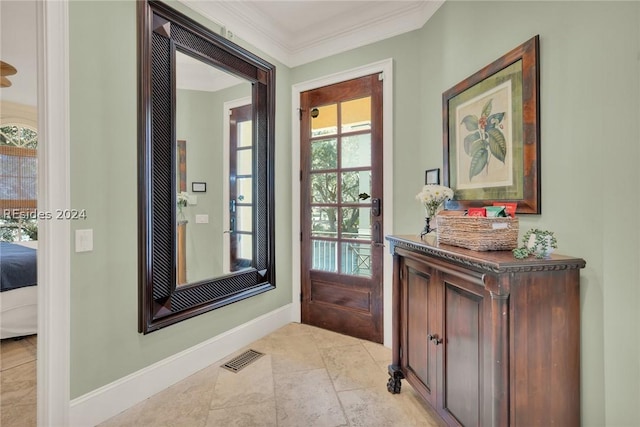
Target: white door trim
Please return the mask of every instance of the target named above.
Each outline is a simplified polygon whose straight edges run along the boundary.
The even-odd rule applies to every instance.
[[[37,412],[38,426],[68,426],[70,391],[70,323],[69,317],[70,295],[70,226],[67,220],[40,220],[39,225],[38,278],[38,336],[37,359]],[[38,210],[55,213],[57,209],[70,208],[69,80],[68,1],[36,1],[37,19],[38,93],[38,130],[40,143],[38,149]]]
[[[300,124],[299,120],[300,94],[305,91],[376,73],[382,73],[384,77],[383,86],[383,201],[383,212],[384,218],[383,235],[392,234],[393,217],[393,60],[389,58],[375,63],[292,85],[292,145],[291,149],[292,161],[292,261],[292,298],[293,304],[292,311],[295,321],[301,321],[300,302],[301,285],[300,258],[301,251],[300,238]],[[384,346],[391,347],[391,310],[392,288],[392,258],[389,252],[385,250],[384,263],[383,294],[384,303],[383,308]]]

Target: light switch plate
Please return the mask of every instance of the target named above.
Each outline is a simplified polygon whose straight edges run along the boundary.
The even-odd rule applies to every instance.
[[[199,214],[195,215],[195,222],[199,224],[204,224],[209,223],[209,218],[208,214]]]
[[[84,229],[82,230],[75,230],[75,252],[87,252],[93,250],[93,229]]]

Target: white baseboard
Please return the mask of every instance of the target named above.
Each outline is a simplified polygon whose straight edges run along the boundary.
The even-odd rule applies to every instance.
[[[85,427],[94,426],[116,415],[159,392],[216,362],[292,321],[292,303],[275,310],[199,344],[90,392],[71,401],[69,417],[71,427]]]

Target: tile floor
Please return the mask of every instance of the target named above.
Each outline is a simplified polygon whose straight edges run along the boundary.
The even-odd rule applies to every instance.
[[[218,366],[247,349],[241,350],[103,423],[100,427],[133,426],[181,426],[190,427],[235,426],[240,427],[263,426],[294,427],[331,426],[402,427],[439,425],[408,384],[403,380],[402,392],[394,396],[386,391],[387,369],[392,351],[380,345],[305,325],[292,323],[251,344],[250,348],[266,354],[236,374]]]
[[[201,427],[220,426],[228,427],[275,426],[281,427],[350,426],[383,427],[439,426],[429,409],[423,405],[409,384],[403,381],[401,394],[393,395],[386,391],[387,369],[391,356],[390,350],[380,345],[309,326],[291,323],[246,347],[266,354],[236,374],[218,366],[247,349],[241,350],[159,393],[101,424],[100,427],[141,426]],[[1,426],[35,426],[35,353],[36,341],[34,336],[20,341],[2,340],[2,383]]]
[[[0,341],[0,427],[29,427],[36,426],[36,358],[37,338],[35,334],[18,340],[12,339],[5,339]]]

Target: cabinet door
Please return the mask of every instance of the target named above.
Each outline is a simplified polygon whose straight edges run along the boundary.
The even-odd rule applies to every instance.
[[[409,380],[414,387],[426,400],[435,405],[437,400],[436,394],[437,384],[437,346],[429,339],[429,335],[440,334],[440,327],[438,319],[439,307],[437,288],[438,284],[434,272],[423,264],[405,258],[403,277],[402,299],[404,306],[402,311],[404,315],[402,320],[404,335],[402,345],[404,356],[401,363]]]
[[[483,306],[486,300],[483,289],[470,281],[447,274],[441,274],[442,279],[444,335],[442,374],[440,400],[438,404],[438,409],[451,425],[451,418],[464,426],[476,426],[483,425],[483,405],[485,399],[491,399],[484,394],[485,338],[485,311]]]

